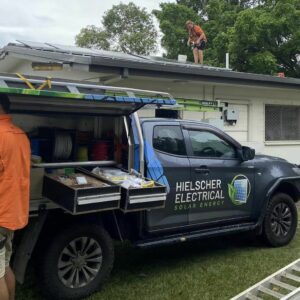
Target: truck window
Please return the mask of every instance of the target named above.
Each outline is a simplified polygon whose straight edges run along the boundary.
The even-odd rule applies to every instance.
[[[210,132],[206,131],[194,131],[190,130],[189,133],[191,143],[192,151],[194,156],[203,157],[207,157],[230,158],[236,158],[236,151],[234,147],[227,142],[216,135]]]
[[[180,127],[178,126],[169,126],[164,125],[160,126],[155,126],[154,128],[153,139],[153,147],[157,150],[177,155],[186,155],[186,151],[185,146],[183,135]]]

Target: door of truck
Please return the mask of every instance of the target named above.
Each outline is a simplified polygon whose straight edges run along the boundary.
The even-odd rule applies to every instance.
[[[192,225],[200,224],[208,226],[214,226],[214,224],[227,223],[235,223],[250,220],[253,209],[254,201],[253,196],[255,187],[254,184],[254,167],[251,161],[243,162],[238,155],[237,149],[241,147],[236,141],[221,131],[209,126],[189,125],[183,125],[183,130],[186,141],[187,148],[191,169],[191,182],[184,187],[186,194],[180,201],[193,204],[189,212],[189,224]]]
[[[179,122],[170,121],[158,122],[144,121],[142,124],[143,132],[147,142],[144,146],[152,149],[151,157],[146,159],[150,159],[152,164],[157,162],[157,171],[160,172],[167,182],[168,192],[165,208],[148,211],[146,213],[146,227],[147,231],[168,230],[171,228],[176,228],[188,225],[189,205],[177,205],[175,202],[176,195],[181,186],[178,186],[178,182],[187,181],[190,177],[190,166],[183,135]]]

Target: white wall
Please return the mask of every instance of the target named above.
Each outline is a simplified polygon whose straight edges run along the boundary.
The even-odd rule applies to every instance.
[[[113,85],[117,86],[121,86],[153,90],[166,91],[177,97],[196,99],[217,100],[228,103],[229,107],[233,107],[239,109],[239,119],[236,125],[232,126],[225,123],[224,130],[243,144],[255,148],[257,152],[281,157],[287,159],[292,162],[300,164],[300,141],[273,143],[269,142],[265,142],[265,121],[264,108],[266,104],[270,104],[293,105],[300,106],[300,91],[296,89],[285,89],[262,87],[246,85],[242,86],[230,84],[215,84],[208,82],[195,81],[191,82],[187,82],[175,80],[166,80],[162,78],[150,78],[136,77],[121,80]],[[63,71],[49,74],[54,77],[68,78],[72,79],[98,81],[101,74],[89,73],[88,70],[80,69],[76,71]],[[212,118],[220,118],[222,113],[216,112],[211,113],[193,112],[183,112],[184,119],[201,120]],[[35,72],[31,70],[29,62],[24,62],[15,69],[14,72],[43,76],[50,75],[45,72]],[[149,117],[154,116],[154,111],[150,110],[142,110],[139,115]]]
[[[228,103],[229,107],[233,107],[239,110],[239,119],[235,126],[230,125],[225,123],[224,130],[244,145],[255,148],[257,153],[278,156],[286,159],[291,162],[300,164],[300,141],[288,142],[290,141],[276,142],[265,142],[265,113],[264,109],[266,104],[293,105],[300,106],[300,91],[296,89],[265,88],[253,86],[219,85],[199,82],[178,84],[171,81],[166,81],[142,80],[137,78],[133,81],[119,82],[124,86],[165,91],[171,93],[175,97],[181,97],[195,99],[218,100]],[[187,111],[183,113],[184,119],[199,120],[210,118],[220,118],[222,113],[216,112],[208,113]],[[155,112],[147,110],[139,113],[142,116],[153,116]]]

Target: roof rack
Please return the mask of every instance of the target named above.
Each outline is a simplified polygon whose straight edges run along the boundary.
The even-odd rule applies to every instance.
[[[0,74],[0,93],[16,94],[20,94],[38,96],[44,96],[64,98],[71,98],[91,100],[99,100],[111,102],[113,101],[120,102],[167,105],[173,105],[177,103],[171,94],[163,92],[130,88],[109,86],[105,86],[97,84],[82,82],[68,81],[57,79],[53,80],[49,78],[25,77],[19,74],[14,75]]]

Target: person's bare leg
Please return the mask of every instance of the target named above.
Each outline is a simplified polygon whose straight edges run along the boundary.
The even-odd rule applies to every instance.
[[[5,276],[6,284],[8,289],[9,295],[9,300],[14,300],[15,298],[15,276],[11,268],[7,266]]]
[[[199,61],[198,53],[198,49],[196,48],[193,49],[194,61],[197,65]]]
[[[202,64],[203,64],[203,51],[202,50],[198,50],[199,59],[199,63]]]
[[[9,293],[5,278],[6,277],[2,277],[1,279],[0,277],[0,300],[9,300]]]

